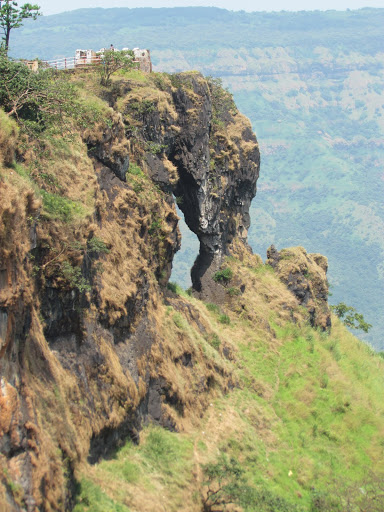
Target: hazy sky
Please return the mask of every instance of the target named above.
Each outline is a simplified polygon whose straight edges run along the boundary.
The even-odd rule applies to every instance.
[[[80,8],[97,7],[165,7],[188,6],[215,6],[233,10],[259,11],[302,10],[314,10],[319,9],[323,10],[332,9],[343,10],[348,9],[356,9],[364,7],[384,7],[384,0],[66,0],[65,2],[61,0],[35,0],[41,6],[43,14],[47,15]]]

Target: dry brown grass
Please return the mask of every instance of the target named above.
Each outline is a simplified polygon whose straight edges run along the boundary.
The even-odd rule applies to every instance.
[[[172,185],[176,184],[179,178],[177,170],[177,168],[167,157],[163,157],[163,163],[169,175],[169,181]]]
[[[0,109],[0,164],[4,164],[8,166],[12,164],[14,160],[15,151],[17,146],[18,134],[18,128],[15,122],[6,115],[2,109]]]
[[[177,121],[178,115],[174,107],[170,93],[161,90],[148,85],[139,82],[135,83],[131,83],[132,91],[127,94],[122,100],[119,100],[119,111],[126,113],[129,106],[131,104],[141,105],[144,101],[152,105],[160,115],[160,117],[166,118],[168,124],[172,124]],[[132,117],[128,118],[132,123]]]
[[[8,461],[8,470],[11,478],[16,482],[22,480],[21,469],[24,464],[28,465],[30,460],[34,468],[31,484],[38,506],[45,499],[48,506],[55,507],[61,498],[64,477],[61,469],[62,460],[57,454],[57,443],[43,432],[48,426],[43,420],[43,397],[54,392],[40,381],[43,375],[47,376],[57,365],[42,334],[41,325],[36,313],[39,303],[35,293],[31,270],[32,266],[27,256],[31,248],[30,231],[30,220],[36,213],[41,203],[35,196],[27,182],[9,170],[5,181],[0,183],[2,199],[0,209],[1,262],[7,274],[9,286],[1,291],[0,300],[2,307],[8,311],[8,328],[0,356],[2,365],[7,351],[17,350],[17,345],[20,341],[15,334],[20,317],[24,311],[31,311],[31,323],[26,341],[26,347],[21,354],[23,370],[16,381],[8,381],[7,376],[14,363],[10,362],[10,367],[4,375],[2,383],[2,412],[9,411],[2,418],[1,426],[2,434],[8,436],[17,444],[20,440],[20,432],[27,432],[28,448],[19,457]],[[52,478],[56,484],[45,490],[41,490],[41,482]],[[57,417],[62,418],[54,405],[52,411],[56,410]],[[41,361],[45,361],[42,365],[45,371],[41,372]],[[23,381],[24,391],[20,381]]]
[[[182,414],[166,406],[164,411],[173,420],[180,431],[187,429],[191,425],[198,423],[209,402],[216,396],[227,389],[232,382],[232,365],[224,359],[222,355],[210,346],[207,340],[213,333],[210,322],[200,309],[182,299],[171,299],[172,309],[157,308],[157,320],[160,327],[158,331],[158,343],[153,346],[151,353],[151,373],[153,377],[161,376],[169,385],[169,393],[176,398],[179,405],[182,409]],[[191,364],[184,365],[183,360],[185,356],[190,357]]]

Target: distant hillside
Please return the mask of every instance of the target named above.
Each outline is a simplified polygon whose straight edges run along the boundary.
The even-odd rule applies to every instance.
[[[384,262],[384,115],[384,9],[365,9],[343,12],[256,13],[232,12],[214,8],[177,8],[171,9],[85,9],[42,18],[14,32],[11,43],[13,56],[49,58],[72,55],[76,48],[98,48],[112,43],[116,46],[150,47],[156,70],[173,71],[198,69],[207,74],[222,77],[243,112],[250,117],[261,147],[262,163],[258,194],[251,210],[252,221],[250,239],[253,248],[264,257],[267,248],[272,242],[279,247],[301,244],[311,251],[321,252],[329,256],[333,303],[343,300],[359,309],[374,327],[367,339],[378,348],[384,348]],[[177,256],[176,280],[185,283],[185,270],[190,267],[197,252],[191,238],[186,243],[187,251]]]
[[[261,13],[232,12],[217,8],[191,7],[187,8],[143,8],[81,9],[41,18],[36,22],[27,22],[12,43],[13,54],[28,57],[50,58],[69,54],[77,47],[102,47],[107,44],[150,47],[156,55],[157,60],[169,60],[170,52],[174,53],[174,67],[185,67],[180,61],[177,66],[175,52],[201,65],[210,65],[217,56],[216,52],[222,48],[243,49],[294,46],[301,49],[302,57],[319,45],[328,45],[336,50],[358,51],[373,56],[383,47],[384,37],[382,29],[384,18],[384,10],[370,8],[346,12],[332,11]],[[168,57],[159,58],[158,51],[170,50]]]

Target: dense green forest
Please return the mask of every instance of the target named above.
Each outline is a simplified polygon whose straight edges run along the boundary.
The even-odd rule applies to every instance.
[[[268,246],[273,243],[279,247],[302,245],[309,251],[320,252],[328,256],[330,265],[329,273],[334,303],[344,300],[359,310],[373,327],[366,339],[378,348],[384,348],[384,262],[384,115],[384,9],[363,9],[356,11],[256,13],[234,12],[213,8],[175,8],[171,9],[86,9],[40,18],[14,33],[11,39],[11,55],[15,57],[47,59],[72,56],[76,48],[98,48],[106,46],[150,48],[155,70],[175,71],[198,69],[206,74],[220,77],[234,95],[237,105],[251,119],[261,147],[262,163],[258,194],[251,210],[252,225],[249,236],[252,247],[264,257]],[[187,273],[197,252],[196,241],[186,232],[183,248],[176,261],[174,279],[187,286]]]

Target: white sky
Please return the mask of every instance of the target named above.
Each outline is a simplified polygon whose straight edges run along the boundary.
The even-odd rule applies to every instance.
[[[189,6],[214,6],[234,10],[257,11],[273,11],[288,10],[292,11],[305,10],[323,10],[334,9],[338,10],[355,9],[366,7],[380,7],[384,8],[384,0],[67,0],[64,2],[61,0],[35,0],[31,3],[36,3],[41,6],[43,14],[48,15],[80,8],[101,7],[107,8],[114,7],[166,7]]]

